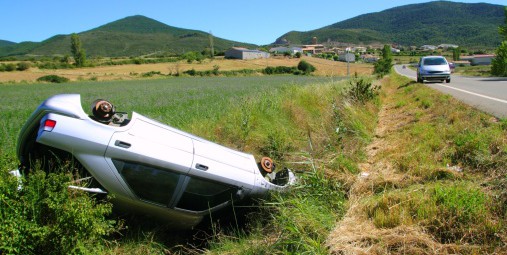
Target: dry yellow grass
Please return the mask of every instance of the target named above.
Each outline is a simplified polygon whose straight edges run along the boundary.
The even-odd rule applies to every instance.
[[[291,59],[280,57],[274,58],[250,60],[235,60],[223,59],[207,60],[200,63],[195,63],[189,64],[185,61],[170,63],[163,63],[135,65],[102,66],[89,68],[61,69],[56,70],[32,68],[26,71],[0,72],[0,82],[23,82],[21,81],[34,82],[39,77],[47,75],[58,75],[68,78],[73,81],[80,80],[88,80],[93,78],[99,80],[127,80],[139,78],[141,74],[153,71],[165,74],[173,74],[184,71],[194,69],[198,71],[211,70],[216,66],[219,66],[219,70],[224,71],[247,69],[262,69],[268,66],[297,66],[300,60],[296,58]],[[347,64],[345,63],[309,57],[302,57],[307,61],[316,67],[317,71],[313,74],[320,76],[343,76],[347,74]],[[350,74],[356,73],[368,75],[372,73],[373,66],[368,64],[354,64],[350,64]]]

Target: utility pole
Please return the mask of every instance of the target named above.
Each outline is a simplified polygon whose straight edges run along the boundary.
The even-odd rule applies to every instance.
[[[211,57],[213,60],[214,56],[214,52],[213,37],[211,29],[209,32],[210,50],[211,48]]]
[[[347,78],[350,78],[350,66],[349,55],[347,54],[351,53],[347,50],[346,49],[345,58],[347,62]]]

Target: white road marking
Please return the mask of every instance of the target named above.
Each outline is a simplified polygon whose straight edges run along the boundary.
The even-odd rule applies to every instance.
[[[507,104],[507,100],[505,100],[488,96],[476,93],[461,89],[449,86],[448,85],[444,85],[440,83],[436,83],[436,85],[437,85],[451,89],[459,91],[465,93],[480,97],[492,100],[503,103]]]

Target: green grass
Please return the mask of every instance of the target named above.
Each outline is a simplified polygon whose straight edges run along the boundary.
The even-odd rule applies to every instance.
[[[448,96],[439,93],[425,86],[416,86],[414,82],[397,75],[390,75],[390,95],[382,99],[393,105],[393,112],[399,115],[398,128],[389,135],[390,147],[382,156],[394,163],[395,173],[404,175],[404,181],[397,183],[397,187],[377,191],[375,196],[364,199],[365,213],[377,228],[388,229],[411,226],[423,227],[438,243],[449,244],[457,250],[468,254],[467,244],[478,245],[472,249],[479,253],[487,253],[498,250],[506,234],[504,218],[506,214],[507,202],[504,188],[507,182],[505,167],[507,166],[507,133],[503,126],[504,120],[499,120],[463,104]]]
[[[456,74],[466,76],[477,76],[490,77],[491,75],[491,66],[489,65],[485,65],[483,66],[457,66],[455,69],[454,74]]]
[[[76,93],[81,94],[83,109],[88,112],[91,104],[95,99],[100,98],[108,99],[116,105],[118,111],[124,111],[130,113],[134,111],[162,122],[189,132],[203,123],[216,122],[220,116],[228,114],[229,110],[236,107],[241,102],[243,97],[254,97],[270,90],[276,90],[291,84],[306,84],[326,80],[321,78],[297,76],[278,76],[274,77],[208,78],[175,78],[133,81],[92,82],[77,82],[65,84],[14,84],[0,85],[0,117],[2,124],[0,128],[0,161],[2,169],[14,169],[17,165],[15,153],[16,142],[19,131],[26,120],[39,104],[52,95],[64,93]],[[210,133],[208,138],[212,139],[214,135]],[[204,136],[209,134],[200,134]]]
[[[201,229],[207,237],[203,243],[190,238],[199,231],[191,233],[172,232],[143,220],[127,220],[124,230],[106,239],[106,245],[93,240],[79,248],[86,251],[88,245],[99,245],[92,250],[107,254],[186,253],[200,253],[200,251],[237,253],[241,250],[249,250],[252,254],[267,253],[326,253],[325,239],[335,222],[344,212],[344,189],[339,182],[327,177],[328,168],[349,169],[371,137],[371,126],[360,123],[373,117],[376,106],[366,107],[370,103],[358,104],[348,102],[341,96],[347,82],[330,82],[324,78],[297,76],[272,76],[268,77],[214,78],[173,78],[141,81],[101,82],[82,82],[57,84],[1,85],[2,103],[0,107],[0,116],[3,120],[0,133],[2,176],[7,176],[6,171],[16,167],[15,144],[21,126],[38,104],[51,95],[62,93],[81,93],[84,110],[95,98],[106,98],[116,104],[118,110],[129,112],[135,111],[164,123],[222,144],[258,155],[270,155],[280,163],[299,171],[300,183],[294,191],[284,195],[278,194],[251,210],[237,208],[238,213],[255,214],[239,226],[235,224],[231,227],[227,224],[220,225],[220,218]],[[260,246],[255,244],[264,241],[268,244]],[[336,132],[338,125],[342,131]],[[74,210],[70,204],[67,209]]]

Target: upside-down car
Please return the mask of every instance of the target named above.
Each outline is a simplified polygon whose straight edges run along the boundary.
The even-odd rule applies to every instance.
[[[189,228],[199,223],[204,216],[227,206],[233,201],[249,197],[261,196],[271,190],[284,190],[296,181],[292,171],[285,168],[276,171],[275,165],[270,158],[263,157],[258,164],[253,155],[233,150],[158,122],[134,112],[129,120],[127,113],[117,112],[114,106],[106,100],[97,100],[91,104],[92,114],[88,114],[82,109],[80,94],[62,94],[50,97],[39,106],[23,126],[18,139],[17,152],[21,165],[18,171],[28,173],[33,166],[33,162],[56,157],[69,157],[78,162],[85,173],[76,182],[87,179],[91,186],[86,186],[70,183],[69,188],[95,193],[113,194],[113,201],[116,206],[163,218],[180,227]]]

